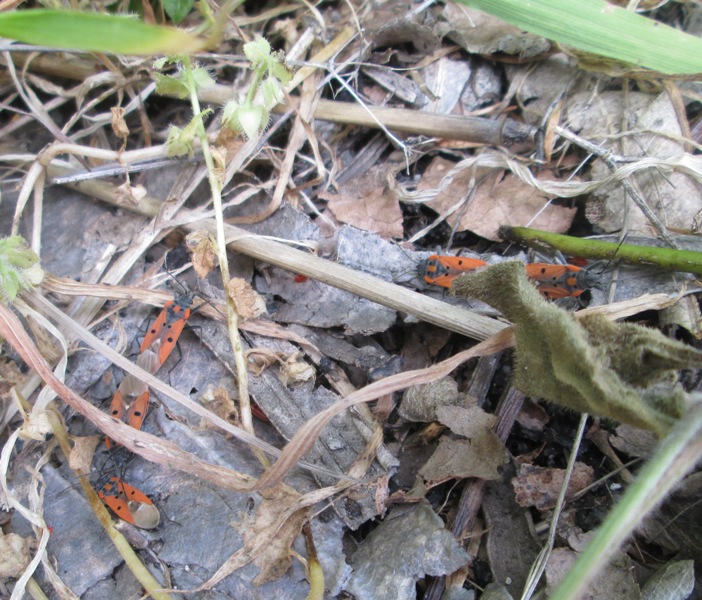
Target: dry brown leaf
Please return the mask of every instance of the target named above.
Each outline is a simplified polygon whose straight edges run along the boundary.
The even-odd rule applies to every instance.
[[[15,386],[19,386],[25,381],[26,377],[21,371],[15,361],[11,360],[5,356],[0,356],[0,398],[4,401],[9,401],[9,393],[11,388]]]
[[[499,467],[507,462],[508,458],[506,451],[498,438],[490,431],[486,430],[484,434],[479,439],[457,440],[445,436],[440,440],[438,448],[432,456],[418,472],[427,481],[427,487],[432,487],[452,478],[466,478],[473,477],[488,480],[496,480],[501,477],[498,471]]]
[[[40,441],[44,441],[49,433],[53,433],[53,429],[46,410],[40,410],[34,409],[28,416],[25,421],[21,426],[19,435],[20,439]]]
[[[31,541],[19,535],[12,533],[5,535],[0,530],[0,578],[19,578],[23,573],[30,561],[30,553]]]
[[[297,511],[281,525],[279,522],[281,518],[286,518],[286,512],[301,496],[290,487],[280,484],[264,492],[265,497],[258,506],[254,516],[246,518],[240,523],[234,525],[246,544],[250,544],[255,541],[268,530],[272,529],[276,534],[262,552],[257,555],[254,562],[261,570],[253,581],[256,586],[278,579],[287,571],[291,564],[291,547],[294,540],[300,532],[303,524],[309,519],[309,509],[305,508]]]
[[[473,399],[474,405],[467,408],[455,406],[442,406],[437,408],[437,419],[442,423],[448,427],[455,433],[474,441],[483,437],[485,431],[491,430],[498,421],[497,416],[486,412],[476,405]],[[503,447],[501,441],[499,447]]]
[[[443,9],[442,17],[445,23],[440,23],[440,32],[445,32],[451,40],[465,48],[469,54],[477,55],[500,54],[509,54],[518,56],[522,59],[540,55],[549,51],[551,44],[547,39],[524,31],[496,17],[476,9],[468,7],[462,4],[446,3]]]
[[[244,353],[247,360],[248,370],[256,376],[260,376],[264,370],[281,361],[279,354],[267,348],[256,347]]]
[[[57,342],[54,337],[50,335],[45,326],[39,322],[29,314],[26,318],[29,328],[33,336],[38,349],[47,361],[51,362],[55,362],[63,355],[63,350]]]
[[[112,119],[112,128],[115,135],[122,140],[124,145],[130,132],[129,128],[124,118],[125,110],[123,107],[111,107]]]
[[[227,290],[236,307],[237,312],[242,319],[254,319],[267,312],[264,299],[252,288],[250,284],[243,279],[239,278],[232,278],[227,285]]]
[[[300,383],[314,379],[316,371],[311,365],[304,361],[300,352],[293,352],[281,365],[279,374],[279,378],[285,386],[293,384]]]
[[[577,209],[547,204],[548,199],[544,197],[542,192],[533,189],[516,176],[509,173],[498,179],[494,176],[485,177],[486,169],[467,169],[455,176],[454,180],[432,200],[425,204],[443,215],[453,208],[462,197],[467,197],[475,183],[480,182],[467,207],[462,206],[447,218],[447,222],[458,231],[468,230],[493,241],[501,241],[497,231],[501,225],[527,226],[563,234],[569,229]],[[418,189],[431,189],[438,188],[442,178],[456,165],[452,162],[441,158],[435,158],[425,172]],[[535,177],[541,181],[558,179],[548,172],[541,172]]]
[[[657,95],[624,90],[603,92],[594,96],[587,91],[570,96],[564,111],[564,124],[586,139],[606,140],[600,143],[604,149],[628,157],[664,158],[684,155],[683,132],[670,95],[665,91]],[[702,188],[694,176],[677,169],[666,172],[653,168],[630,175],[628,179],[664,226],[689,229],[702,207]],[[595,191],[589,199],[585,212],[587,218],[606,232],[625,230],[630,235],[650,235],[652,227],[646,216],[633,202],[621,185],[606,185]],[[610,174],[609,168],[601,161],[593,161],[590,177],[595,180]],[[631,115],[635,115],[635,125],[627,132],[631,135],[620,135],[622,125],[631,126]]]
[[[147,195],[147,191],[145,187],[141,185],[132,186],[128,183],[124,183],[117,188],[115,194],[115,200],[120,204],[128,206],[138,206],[140,201]]]
[[[653,432],[640,429],[626,424],[622,424],[617,427],[614,433],[608,436],[609,441],[613,447],[630,457],[650,457],[658,443],[658,438]]]
[[[519,414],[517,417],[517,422],[524,428],[530,431],[542,432],[549,420],[549,416],[546,410],[540,405],[527,397],[525,399]]]
[[[556,502],[565,478],[565,470],[539,467],[523,464],[519,466],[518,476],[512,479],[512,484],[515,490],[517,504],[523,507],[534,507],[541,511],[553,508]],[[591,484],[594,478],[594,470],[590,466],[580,462],[576,462],[569,482],[566,496],[567,500],[571,499],[575,494]]]
[[[352,179],[340,187],[338,194],[323,192],[319,196],[329,202],[327,209],[340,221],[352,225],[360,229],[376,233],[385,237],[399,237],[403,235],[402,220],[402,214],[399,203],[393,193],[387,189],[385,182],[385,172],[377,166],[358,178]]]
[[[190,252],[193,268],[200,278],[204,279],[215,266],[217,262],[215,247],[215,243],[210,235],[202,231],[197,231],[189,234],[185,239],[186,248]]]
[[[445,377],[426,384],[409,388],[404,392],[398,413],[401,417],[408,421],[428,423],[437,419],[437,408],[444,406],[458,404],[458,390],[456,380],[450,377]]]
[[[69,457],[69,466],[75,471],[82,473],[90,473],[95,451],[100,441],[100,436],[86,436],[73,438],[73,445]]]
[[[215,388],[209,386],[202,395],[201,400],[205,406],[221,418],[237,426],[240,425],[239,413],[236,405],[234,401],[231,397],[229,391],[225,386],[220,385]]]

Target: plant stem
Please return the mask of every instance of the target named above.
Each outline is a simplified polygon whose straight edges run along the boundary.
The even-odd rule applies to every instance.
[[[698,400],[685,418],[681,419],[666,437],[620,501],[609,514],[586,549],[580,556],[552,596],[550,600],[575,600],[583,594],[601,569],[611,562],[612,557],[650,511],[656,507],[697,463],[702,455],[702,404]]]
[[[77,477],[93,511],[123,559],[136,578],[154,600],[171,600],[169,593],[157,591],[163,587],[151,574],[139,558],[121,532],[116,529],[110,515],[95,491],[89,482],[86,474],[76,472]],[[46,413],[55,436],[67,460],[71,452],[71,447],[66,430],[61,420],[56,412],[50,409]]]
[[[616,260],[636,265],[647,266],[656,266],[665,270],[702,274],[702,253],[688,250],[626,244],[579,238],[523,227],[501,227],[500,236],[504,239],[542,250],[550,251],[557,250],[569,256],[575,256],[600,260]]]
[[[234,304],[228,292],[228,284],[230,280],[226,250],[221,192],[221,183],[215,173],[215,166],[203,122],[198,119],[197,130],[208,174],[208,180],[212,196],[216,223],[216,246],[225,296],[226,300],[228,332],[234,355],[237,375],[241,422],[243,430],[255,435],[248,388],[248,372],[238,327],[239,317]],[[188,87],[190,91],[190,99],[194,116],[200,115],[201,111],[195,83],[189,58],[184,57],[184,65],[188,78]],[[266,468],[270,464],[265,455],[258,449],[252,448],[262,465]]]

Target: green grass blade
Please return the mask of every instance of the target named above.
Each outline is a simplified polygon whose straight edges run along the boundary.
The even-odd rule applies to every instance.
[[[184,31],[168,27],[148,25],[133,17],[121,15],[113,15],[56,10],[24,10],[0,14],[0,36],[26,43],[76,50],[111,53],[128,55],[181,54],[197,51],[203,47],[203,41]]]
[[[637,67],[643,67],[667,74],[702,74],[702,40],[651,19],[612,5],[602,0],[457,0],[461,3],[496,16],[509,23],[532,33],[540,35],[562,44],[570,45],[580,50],[625,62]]]

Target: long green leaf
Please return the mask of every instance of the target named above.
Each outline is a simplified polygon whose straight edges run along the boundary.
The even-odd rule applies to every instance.
[[[644,67],[667,74],[702,74],[702,40],[651,19],[612,5],[602,0],[457,0],[461,3],[496,16],[505,21],[532,33],[540,35],[560,43],[569,45],[584,51],[625,62],[637,67]]]
[[[202,40],[184,31],[168,27],[149,25],[139,21],[136,17],[56,10],[23,10],[0,14],[0,36],[26,43],[76,50],[122,54],[127,55],[180,54],[193,52],[202,48],[203,44]]]

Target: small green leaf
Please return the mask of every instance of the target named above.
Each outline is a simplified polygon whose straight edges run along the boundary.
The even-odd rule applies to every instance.
[[[222,121],[225,126],[233,130],[238,131],[239,127],[235,123],[236,115],[241,105],[235,100],[230,100],[225,106],[223,110]]]
[[[287,86],[293,78],[293,71],[288,66],[285,61],[285,57],[284,52],[280,51],[273,54],[274,60],[271,61],[268,71],[270,76],[276,78],[281,82],[283,86]]]
[[[267,126],[269,114],[263,106],[254,105],[252,106],[241,106],[237,112],[238,125],[249,140],[255,137]]]
[[[194,81],[195,85],[198,90],[213,86],[215,82],[206,69],[199,67],[195,67],[192,72],[192,77]]]
[[[168,156],[179,156],[188,155],[191,159],[194,154],[194,141],[198,134],[197,128],[202,126],[203,121],[206,116],[213,112],[211,108],[206,110],[194,116],[188,124],[183,128],[172,125],[169,130],[166,143]]]
[[[166,13],[171,19],[176,24],[180,23],[189,13],[192,9],[194,5],[194,0],[161,0]]]
[[[243,50],[245,55],[250,62],[252,70],[258,70],[265,67],[266,69],[271,57],[271,48],[269,43],[264,37],[260,37],[255,40],[244,44]]]
[[[182,156],[187,154],[191,158],[194,154],[194,133],[187,128],[182,128],[172,125],[169,130],[166,142],[167,154],[172,157]]]
[[[43,278],[43,272],[39,264],[39,260],[35,252],[28,247],[25,240],[20,235],[0,239],[0,299],[6,303],[12,302],[20,291],[33,287],[39,284]]]
[[[457,0],[461,3],[493,15],[511,24],[530,32],[584,51],[625,62],[639,68],[643,67],[668,74],[702,74],[702,40],[649,18],[613,5],[603,0],[580,0],[573,2],[558,0]]]
[[[261,83],[261,91],[265,108],[269,110],[271,109],[282,101],[284,97],[281,83],[277,78],[269,77]]]
[[[268,111],[262,106],[249,103],[240,104],[233,100],[225,105],[223,113],[222,121],[224,125],[233,131],[238,132],[243,132],[248,139],[255,137],[266,127],[269,117]]]
[[[168,54],[179,54],[195,52],[203,48],[205,41],[186,32],[173,28],[146,24],[131,16],[76,12],[65,10],[22,10],[0,14],[0,36],[27,43],[77,50],[133,55]]]
[[[181,99],[186,99],[189,95],[189,89],[187,84],[184,80],[182,73],[176,76],[166,75],[155,73],[156,89],[159,94],[166,95],[173,95]]]

